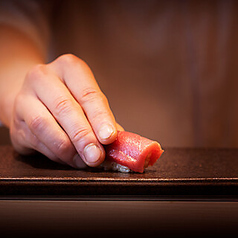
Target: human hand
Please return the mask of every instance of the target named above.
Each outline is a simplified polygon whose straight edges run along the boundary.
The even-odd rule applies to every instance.
[[[105,152],[102,144],[110,144],[116,139],[117,131],[120,127],[115,121],[114,117],[109,107],[108,102],[105,96],[101,91],[90,69],[85,62],[73,55],[68,54],[58,57],[53,63],[37,65],[26,75],[22,88],[16,98],[10,126],[10,133],[13,146],[20,154],[29,154],[37,150],[52,160],[60,163],[67,164],[76,168],[81,168],[85,167],[85,163],[89,166],[95,167],[102,163],[105,157]]]

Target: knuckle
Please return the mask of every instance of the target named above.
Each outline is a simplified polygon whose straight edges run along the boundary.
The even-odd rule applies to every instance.
[[[55,149],[56,155],[60,158],[64,157],[64,155],[67,155],[71,147],[71,143],[70,143],[69,139],[65,139],[67,138],[63,139],[59,139],[56,143],[55,141]]]
[[[98,100],[104,100],[104,98],[103,93],[102,93],[99,91],[93,88],[86,88],[82,91],[81,98],[81,103],[83,104],[88,102],[92,102]]]
[[[32,116],[29,120],[28,125],[31,131],[36,132],[44,131],[44,130],[46,127],[46,119],[40,115],[35,115],[37,116]]]
[[[55,105],[55,115],[57,116],[67,114],[71,111],[73,107],[73,103],[71,99],[65,97],[61,97],[57,99]]]
[[[84,140],[90,133],[90,132],[87,128],[83,127],[80,127],[80,128],[72,133],[71,139],[72,143],[77,143]]]
[[[78,63],[79,59],[79,58],[72,54],[65,54],[61,56],[56,60],[59,61],[61,63],[69,65],[73,64]]]
[[[36,65],[28,72],[26,76],[26,80],[31,80],[29,81],[35,80],[39,80],[37,79],[44,77],[47,73],[48,75],[48,70],[45,64],[39,64],[37,65]]]
[[[109,113],[107,111],[103,110],[99,107],[95,108],[95,109],[92,114],[92,117],[94,121],[100,123],[103,119],[108,118]]]
[[[89,69],[89,67],[85,61],[80,58],[79,58],[73,54],[72,54],[68,53],[70,54],[65,54],[58,57],[56,60],[59,64],[66,65],[68,67],[73,67],[71,66],[75,67],[73,66],[81,67],[85,69]]]

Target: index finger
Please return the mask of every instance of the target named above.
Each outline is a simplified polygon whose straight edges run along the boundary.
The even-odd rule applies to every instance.
[[[85,62],[73,55],[68,54],[60,57],[51,63],[50,66],[58,75],[62,79],[69,90],[76,100],[80,105],[84,111],[91,125],[93,130],[99,141],[103,144],[109,144],[113,142],[116,138],[117,134],[116,124],[115,119],[111,110],[107,99],[100,89],[96,81],[92,72]]]

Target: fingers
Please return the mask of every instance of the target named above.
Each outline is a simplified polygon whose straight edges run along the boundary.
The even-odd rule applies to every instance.
[[[12,143],[16,151],[20,153],[21,154],[27,155],[32,154],[36,151],[37,151],[43,154],[52,160],[59,163],[63,163],[60,159],[55,156],[45,145],[40,141],[38,139],[35,135],[31,133],[27,125],[24,121],[19,121],[15,120],[12,126],[10,131]]]
[[[32,148],[44,154],[54,161],[68,164],[73,167],[81,168],[86,166],[85,163],[90,166],[97,166],[102,163],[105,157],[105,152],[102,144],[108,144],[113,142],[116,138],[117,134],[117,130],[124,130],[121,126],[116,123],[105,96],[101,91],[90,69],[83,61],[72,55],[64,55],[48,65],[39,65],[30,71],[26,77],[22,90],[17,99],[16,114],[12,131],[13,142],[16,148],[23,153],[28,153]]]
[[[17,121],[17,123],[22,125],[16,125],[12,128],[21,128],[18,138],[22,143],[16,143],[22,146],[17,150],[24,154],[30,153],[31,151],[24,150],[27,146],[42,153],[52,160],[58,162],[68,164],[73,167],[75,167],[73,160],[73,158],[77,153],[74,147],[69,139],[67,135],[57,123],[55,123],[55,120],[42,103],[38,99],[30,95],[22,97],[18,97],[18,105],[15,110],[18,116],[18,120],[15,120],[15,125]]]
[[[52,160],[59,163],[63,164],[67,164],[75,168],[79,168],[81,169],[87,167],[86,165],[78,154],[67,135],[57,123],[55,123],[55,120],[41,102],[31,95],[23,96],[18,96],[16,105],[15,109],[18,116],[15,119],[11,128],[11,135],[12,141],[14,146],[17,151],[23,154],[29,154],[33,152],[33,149],[43,154]]]
[[[116,125],[115,119],[111,111],[107,100],[105,96],[101,91],[91,71],[87,65],[83,61],[76,57],[72,55],[66,55],[59,58],[51,64],[50,68],[51,67],[57,72],[59,76],[65,83],[70,91],[82,108],[87,117],[98,140],[103,144],[107,144],[112,143],[115,139],[117,134]]]
[[[47,68],[43,67],[43,68],[38,69],[38,71],[31,72],[28,76],[31,81],[31,85],[32,89],[36,94],[37,98],[45,105],[66,133],[82,159],[90,166],[95,166],[99,165],[103,161],[105,157],[105,153],[103,147],[96,137],[88,120],[85,115],[83,110],[79,104],[70,93],[63,83],[63,82],[59,80],[57,76],[51,73]],[[52,135],[56,133],[52,131]],[[40,130],[42,134],[42,129]],[[32,80],[34,81],[32,84]]]

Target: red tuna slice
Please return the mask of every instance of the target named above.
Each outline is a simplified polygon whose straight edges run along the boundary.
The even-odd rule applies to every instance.
[[[134,133],[123,131],[119,131],[117,138],[112,144],[105,146],[106,154],[106,159],[119,164],[127,167],[133,171],[143,173],[145,168],[154,164],[163,152],[159,143],[146,138]]]

